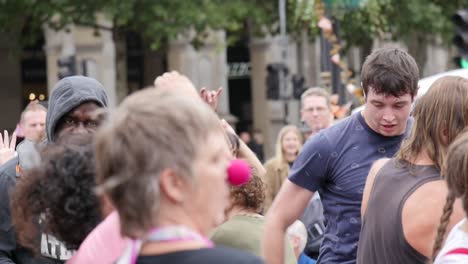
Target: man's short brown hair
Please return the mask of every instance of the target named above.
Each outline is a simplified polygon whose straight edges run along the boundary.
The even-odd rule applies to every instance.
[[[419,69],[413,57],[404,50],[397,48],[381,48],[373,51],[366,59],[363,65],[361,73],[361,79],[364,92],[368,94],[369,88],[373,89],[375,93],[396,96],[394,97],[399,97],[405,94],[410,94],[412,98],[417,94],[419,75]]]
[[[301,104],[303,108],[305,98],[309,97],[310,96],[316,96],[325,98],[327,106],[330,108],[331,108],[331,100],[329,92],[328,92],[324,89],[320,87],[311,87],[302,93],[301,98]]]

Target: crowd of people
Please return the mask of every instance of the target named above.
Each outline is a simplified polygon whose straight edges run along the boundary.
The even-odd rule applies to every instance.
[[[20,118],[20,126],[25,139],[16,147],[16,132],[10,135],[5,131],[0,140],[0,264],[85,263],[266,263],[270,264],[291,263],[307,264],[322,263],[468,263],[468,136],[468,80],[460,77],[444,77],[436,81],[425,95],[417,100],[419,70],[413,58],[405,51],[394,47],[374,50],[365,60],[361,73],[362,86],[366,96],[365,109],[336,122],[333,118],[330,96],[324,88],[308,88],[301,97],[301,126],[287,125],[278,133],[275,156],[265,161],[261,147],[263,140],[257,130],[253,140],[245,133],[239,133],[216,115],[217,100],[222,90],[197,90],[188,78],[176,72],[168,72],[155,79],[154,86],[132,93],[115,109],[107,109],[107,97],[104,87],[94,79],[81,76],[65,77],[57,83],[51,93],[47,108],[35,102],[26,107]],[[236,160],[244,160],[250,168],[250,176],[241,184],[230,183],[229,174]]]

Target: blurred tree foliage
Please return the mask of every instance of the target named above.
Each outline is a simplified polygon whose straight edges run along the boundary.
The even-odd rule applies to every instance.
[[[349,45],[361,45],[377,37],[383,37],[384,33],[389,33],[395,39],[402,39],[410,37],[415,34],[422,34],[427,36],[427,38],[437,37],[441,37],[444,41],[449,42],[455,31],[450,19],[457,9],[468,7],[468,0],[452,0],[448,1],[444,0],[293,0],[294,4],[294,20],[298,26],[308,26],[312,32],[317,32],[317,16],[314,6],[320,1],[326,5],[327,11],[327,15],[339,23],[341,28],[341,37]]]
[[[407,45],[409,53],[413,55],[421,67],[425,65],[427,58],[427,45],[441,40],[449,48],[455,29],[451,21],[451,16],[459,9],[468,7],[468,0],[340,0],[293,0],[293,13],[295,25],[302,28],[306,27],[311,33],[317,33],[317,2],[323,2],[326,7],[326,14],[340,25],[340,38],[343,42],[344,50],[352,46],[357,46],[363,48],[363,55],[366,56],[371,50],[374,39],[389,39],[402,41]]]
[[[148,45],[154,49],[159,48],[170,40],[191,29],[196,33],[191,40],[195,47],[202,43],[208,29],[224,29],[230,33],[228,43],[235,41],[236,37],[247,32],[251,35],[258,36],[270,33],[274,34],[279,31],[278,14],[278,0],[105,0],[0,0],[0,32],[9,32],[18,35],[22,44],[32,43],[42,32],[43,24],[58,30],[65,28],[70,24],[89,26],[101,30],[113,30],[115,41],[122,41],[124,32],[132,31],[140,34]],[[468,0],[292,0],[288,0],[288,31],[293,37],[306,30],[312,38],[319,33],[317,26],[318,15],[316,7],[318,2],[325,3],[327,15],[340,24],[340,38],[344,44],[344,49],[353,46],[359,46],[369,51],[375,38],[389,37],[404,41],[421,66],[425,63],[426,44],[438,38],[448,44],[454,32],[454,28],[449,19],[457,9],[468,7]],[[105,28],[96,23],[96,14],[103,14],[114,23],[112,28]]]
[[[122,31],[132,31],[140,33],[154,48],[158,48],[168,40],[173,38],[189,29],[194,29],[197,33],[194,39],[195,44],[203,39],[206,34],[205,29],[224,29],[230,32],[239,33],[247,28],[254,34],[275,30],[275,21],[277,21],[277,1],[271,0],[259,0],[255,1],[245,0],[108,0],[0,0],[0,31],[14,33],[22,32],[21,37],[23,43],[30,43],[41,33],[42,25],[47,25],[54,29],[59,30],[65,28],[70,24],[89,26],[101,30],[105,29],[96,23],[96,17],[98,13],[103,14],[113,22],[113,28],[107,29],[115,32]]]
[[[106,15],[114,24],[113,30],[129,30],[141,33],[144,38],[149,39],[153,47],[158,47],[168,39],[173,38],[191,28],[198,32],[197,38],[202,38],[205,28],[222,29],[232,32],[241,32],[246,28],[255,35],[278,32],[278,0],[272,0],[138,0],[0,0],[0,31],[15,32],[28,32],[23,37],[26,41],[36,36],[44,24],[56,29],[62,29],[71,23],[99,27],[95,22],[97,12]],[[412,38],[415,34],[424,35],[428,38],[438,36],[449,42],[454,30],[449,18],[458,8],[468,7],[468,0],[303,0],[289,0],[288,11],[288,28],[291,33],[307,28],[313,34],[317,33],[317,15],[314,8],[317,1],[322,1],[327,5],[327,14],[340,23],[341,37],[349,45],[360,45],[389,32],[394,39]]]

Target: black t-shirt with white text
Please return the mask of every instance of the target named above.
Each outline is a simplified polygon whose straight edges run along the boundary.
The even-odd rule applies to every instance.
[[[195,250],[182,251],[150,256],[139,256],[137,260],[137,264],[161,264],[166,263],[189,264],[212,264],[222,263],[225,264],[264,264],[263,260],[247,252],[220,246],[216,246],[215,248],[207,248]]]

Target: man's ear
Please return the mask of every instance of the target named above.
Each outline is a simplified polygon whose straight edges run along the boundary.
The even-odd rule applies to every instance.
[[[178,174],[174,170],[170,169],[166,169],[161,172],[159,182],[160,192],[165,194],[166,198],[172,202],[176,203],[180,203],[184,201],[187,196],[188,190],[188,183],[186,179]]]

